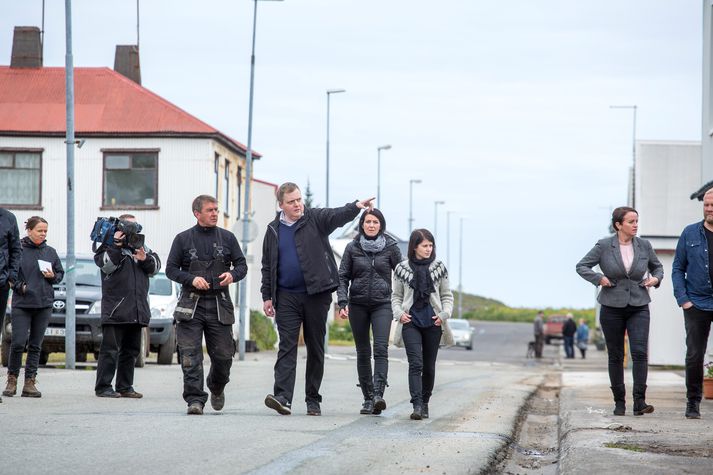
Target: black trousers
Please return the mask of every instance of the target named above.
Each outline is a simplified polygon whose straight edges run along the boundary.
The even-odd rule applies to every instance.
[[[354,304],[349,304],[349,320],[356,346],[358,379],[362,389],[369,388],[373,385],[382,396],[387,382],[388,370],[388,343],[392,319],[392,312],[390,302],[373,306]],[[372,351],[370,340],[370,328],[373,335],[373,353],[374,361],[373,384],[372,381],[372,367],[371,363]]]
[[[48,325],[52,311],[51,307],[38,309],[20,308],[14,307],[12,310],[12,338],[8,368],[8,373],[17,376],[19,375],[24,349],[27,344],[28,352],[25,368],[25,378],[35,378],[39,364],[41,349],[45,331]]]
[[[538,358],[542,358],[544,342],[544,335],[542,334],[537,334],[533,337],[535,337],[535,357]]]
[[[625,332],[628,336],[633,366],[633,379],[635,392],[637,387],[642,387],[646,385],[648,370],[648,343],[650,316],[648,305],[640,306],[630,306],[619,308],[601,305],[600,320],[608,351],[608,367],[611,386],[624,385],[624,352]]]
[[[702,387],[704,368],[704,360],[712,319],[713,321],[713,311],[705,311],[692,306],[689,310],[684,310],[684,314],[686,334],[686,344],[687,348],[685,364],[687,395],[688,399],[700,402],[702,397]]]
[[[206,298],[199,298],[192,320],[177,322],[176,328],[179,360],[183,373],[183,397],[188,405],[194,402],[206,403],[209,395],[204,389],[203,352],[202,343],[204,335],[208,353],[211,363],[210,369],[207,377],[206,384],[212,394],[221,394],[229,381],[230,372],[235,352],[235,342],[232,330],[232,325],[223,325],[218,319],[217,303],[214,295]]]
[[[116,374],[115,388],[117,392],[133,392],[133,384],[135,363],[141,349],[142,327],[138,324],[117,324],[113,325],[105,324],[102,328],[102,341],[100,346],[95,389],[95,393],[102,393],[112,389],[112,380]]]
[[[274,369],[274,395],[282,397],[291,404],[293,397],[296,373],[297,355],[297,349],[300,329],[302,325],[307,354],[305,377],[305,401],[322,402],[322,397],[319,393],[324,371],[324,342],[328,312],[331,304],[331,292],[324,292],[312,295],[291,293],[278,290],[276,314],[275,318],[280,339],[277,359]]]
[[[411,323],[407,323],[402,326],[402,336],[409,365],[409,388],[412,404],[428,403],[432,394],[435,380],[435,365],[442,333],[442,328],[438,326],[423,328],[418,327]]]

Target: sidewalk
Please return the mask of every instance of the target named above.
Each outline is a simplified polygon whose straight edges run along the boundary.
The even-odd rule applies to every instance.
[[[713,474],[713,401],[704,400],[701,404],[702,419],[698,420],[685,420],[685,381],[681,371],[662,370],[650,367],[648,379],[647,402],[655,407],[655,413],[633,417],[632,379],[630,370],[626,370],[627,401],[626,416],[614,416],[612,412],[614,404],[609,386],[606,351],[588,350],[586,360],[560,360],[563,368],[560,396],[560,423],[559,427],[560,449],[559,471],[564,474],[607,473],[646,474]]]

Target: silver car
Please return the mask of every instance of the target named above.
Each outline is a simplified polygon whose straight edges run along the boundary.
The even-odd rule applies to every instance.
[[[469,321],[464,319],[456,319],[452,318],[447,320],[448,325],[452,332],[454,340],[456,346],[460,346],[464,347],[468,350],[473,350],[473,340],[474,328],[471,326]]]

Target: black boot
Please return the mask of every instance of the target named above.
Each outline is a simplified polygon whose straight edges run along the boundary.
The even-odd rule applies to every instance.
[[[383,398],[384,390],[385,386],[385,382],[379,381],[374,383],[374,407],[373,414],[377,415],[381,413],[387,406],[385,401]]]
[[[654,412],[654,406],[650,405],[645,402],[645,394],[647,386],[645,385],[635,385],[633,393],[634,397],[634,415],[637,416]]]
[[[370,414],[374,413],[374,392],[373,385],[370,383],[361,382],[360,385],[364,397],[364,401],[359,414]]]
[[[428,403],[423,403],[422,408],[422,418],[424,419],[428,419],[429,417],[429,410]]]
[[[410,419],[415,420],[422,420],[423,416],[422,412],[423,408],[422,407],[422,403],[414,403],[413,406],[413,411],[411,415],[410,414]]]
[[[700,405],[700,401],[689,399],[686,406],[685,417],[689,419],[700,419],[700,411],[699,407]]]
[[[612,414],[619,416],[625,416],[625,398],[626,392],[624,383],[620,385],[612,386],[611,388],[613,395],[615,404],[615,408]]]

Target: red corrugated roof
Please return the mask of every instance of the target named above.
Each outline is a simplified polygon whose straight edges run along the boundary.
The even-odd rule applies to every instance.
[[[152,92],[109,68],[78,67],[74,69],[75,85],[75,125],[76,135],[185,136],[207,135],[222,141],[244,154],[246,150],[245,146]],[[0,66],[0,134],[7,135],[60,135],[65,134],[65,68],[54,67],[32,68],[12,68],[8,66]],[[254,156],[261,156],[253,151]]]

